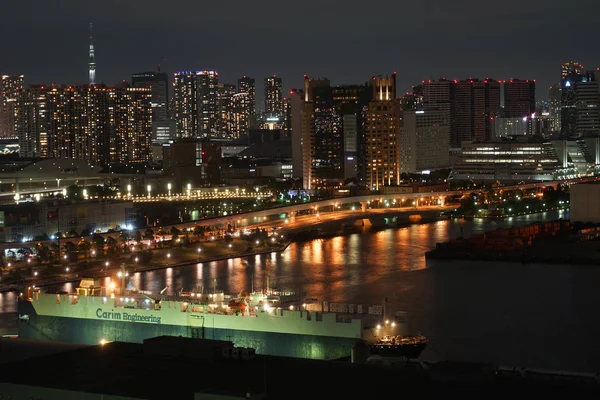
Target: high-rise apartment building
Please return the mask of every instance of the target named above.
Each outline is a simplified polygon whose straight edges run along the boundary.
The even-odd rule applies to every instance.
[[[19,94],[24,88],[24,75],[2,75],[0,78],[0,137],[14,137],[16,134],[16,125],[15,104]]]
[[[237,93],[246,93],[250,96],[248,97],[250,105],[249,111],[252,119],[256,114],[256,94],[255,79],[245,76],[238,79],[237,88]]]
[[[450,128],[449,148],[460,148],[463,141],[488,141],[493,135],[492,122],[500,113],[500,82],[489,78],[483,80],[476,79],[456,80],[449,80],[445,79],[424,81],[417,88],[406,102],[411,101],[410,109],[425,111],[444,111],[449,114]]]
[[[302,148],[301,154],[296,152],[294,168],[298,172],[302,160],[302,176],[305,180],[304,189],[318,189],[343,185],[345,180],[358,177],[359,153],[364,146],[361,142],[364,138],[363,131],[364,111],[371,97],[371,88],[367,85],[348,85],[332,86],[327,78],[313,79],[305,76],[304,99],[299,98],[298,91],[292,91],[290,103],[291,103],[292,138],[293,146],[300,140]]]
[[[312,187],[319,188],[339,184],[343,177],[343,146],[341,120],[335,109],[330,82],[327,78],[313,80],[305,78],[305,101],[311,105],[312,123],[311,131],[313,136],[311,141]]]
[[[514,78],[504,82],[504,116],[508,118],[530,118],[536,112],[535,87],[535,80],[522,80]]]
[[[291,100],[291,96],[284,99],[283,104],[283,114],[282,118],[283,132],[286,138],[291,138],[292,126],[292,113]]]
[[[422,81],[421,85],[414,86],[412,93],[405,96],[405,104],[403,108],[405,110],[425,111],[430,115],[437,115],[428,112],[445,112],[448,116],[450,127],[450,133],[447,144],[438,144],[447,151],[452,147],[460,147],[460,141],[457,135],[456,113],[457,109],[456,94],[458,81],[443,79],[439,80],[432,80]]]
[[[48,145],[47,129],[46,98],[46,90],[44,86],[37,86],[22,90],[14,104],[15,110],[15,125],[16,133],[19,139],[19,156],[25,158],[48,157],[47,151]]]
[[[342,152],[343,164],[344,178],[348,179],[357,178],[364,181],[366,175],[365,166],[365,152],[366,146],[364,132],[364,128],[366,112],[369,102],[372,98],[373,91],[370,85],[365,84],[361,85],[342,85],[333,87],[332,91],[333,103],[337,114],[341,116],[342,138],[343,154]]]
[[[173,109],[174,113],[173,116],[176,122],[176,134],[177,138],[194,138],[198,136],[198,121],[199,99],[196,72],[184,71],[174,73],[173,88],[173,101],[174,105]]]
[[[275,114],[279,116],[283,115],[283,94],[282,79],[274,75],[270,77],[265,78],[264,83],[264,94],[265,108],[264,112],[268,114]]]
[[[561,128],[561,93],[562,91],[560,83],[552,85],[549,89],[549,102],[548,106],[549,110],[550,128],[552,132],[560,132]]]
[[[117,145],[115,149],[116,157],[109,161],[128,165],[135,164],[142,164],[152,160],[152,125],[153,121],[152,94],[152,88],[134,88],[125,86],[109,89],[109,109],[108,114],[109,118],[118,121],[115,134]],[[116,115],[111,116],[111,111]]]
[[[132,73],[131,83],[134,88],[151,88],[152,100],[153,122],[166,121],[168,118],[169,90],[168,75],[164,72],[151,72]]]
[[[251,118],[252,98],[250,93],[237,93],[232,96],[233,124],[233,137],[236,139],[243,135],[248,135],[250,118]]]
[[[218,130],[218,117],[219,113],[218,100],[218,84],[219,86],[218,73],[215,71],[202,71],[196,74],[197,80],[199,101],[198,99],[198,110],[199,114],[198,121],[198,132],[200,137],[211,138],[217,138],[220,136]]]
[[[302,179],[302,188],[307,190],[311,189],[311,165],[312,149],[310,145],[312,138],[312,105],[305,101],[305,93],[301,90],[294,89],[290,91],[291,125],[292,168],[292,176],[297,179]],[[305,77],[305,81],[309,78]]]
[[[365,125],[366,159],[366,169],[368,186],[373,190],[378,190],[383,186],[400,185],[400,179],[400,116],[401,111],[400,102],[396,95],[396,73],[391,76],[387,77],[378,76],[372,78],[373,99],[368,104]]]
[[[233,97],[237,92],[236,86],[231,84],[221,83],[220,82],[218,90],[218,103],[219,113],[217,122],[218,126],[219,136],[222,138],[230,138],[234,137],[235,129],[235,110],[233,101]]]
[[[475,79],[461,80],[456,83],[456,92],[455,119],[456,127],[454,133],[454,137],[450,139],[452,147],[461,147],[462,142],[467,141],[488,141],[493,137],[492,124],[492,120],[498,116],[500,112],[500,82],[489,78],[483,80]]]
[[[108,117],[108,101],[109,95],[106,87],[96,86],[85,86],[57,86],[49,88],[46,94],[48,120],[47,124],[48,146],[47,155],[53,158],[65,158],[82,159],[92,163],[108,164],[109,152],[116,152],[117,143],[108,144],[116,139],[117,131],[120,121],[115,121],[114,133],[111,129]]]
[[[174,98],[174,116],[177,126],[177,138],[183,138],[190,137],[194,138],[199,137],[219,137],[219,128],[218,124],[219,116],[218,88],[219,84],[218,79],[218,73],[215,71],[183,71],[174,73],[174,80],[173,84],[174,90],[173,94]]]
[[[17,129],[21,146],[21,155],[27,157],[42,157],[82,159],[94,164],[104,166],[115,163],[131,164],[151,161],[152,121],[151,88],[131,88],[126,85],[114,88],[108,88],[102,85],[93,86],[38,86],[25,89],[21,94],[17,103]]]

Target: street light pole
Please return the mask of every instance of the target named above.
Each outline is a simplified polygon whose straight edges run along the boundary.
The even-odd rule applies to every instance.
[[[59,208],[58,206],[56,211],[57,219],[57,238],[58,252],[59,268],[60,266],[61,255],[60,238],[61,234],[60,229],[60,221]]]

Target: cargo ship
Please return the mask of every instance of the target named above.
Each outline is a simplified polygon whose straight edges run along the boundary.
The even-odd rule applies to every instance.
[[[166,288],[159,293],[123,289],[116,286],[114,281],[106,280],[82,279],[75,293],[58,292],[48,293],[34,287],[27,288],[18,299],[19,325],[19,337],[27,339],[48,340],[91,345],[112,341],[135,342],[141,343],[145,339],[167,335],[232,341],[236,347],[252,348],[259,354],[318,359],[339,359],[349,357],[357,341],[367,342],[373,354],[386,354],[416,358],[424,348],[405,341],[407,328],[405,312],[388,315],[385,299],[383,304],[367,306],[354,304],[322,302],[296,293],[267,289],[260,292],[252,291],[229,295],[215,289],[207,291],[202,289],[170,295],[165,294]]]

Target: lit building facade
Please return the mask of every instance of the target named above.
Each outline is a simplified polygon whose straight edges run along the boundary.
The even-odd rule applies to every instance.
[[[291,138],[292,124],[292,113],[291,100],[291,96],[284,99],[283,104],[283,113],[282,126],[285,137]]]
[[[249,123],[251,115],[252,99],[250,93],[237,93],[232,96],[233,122],[233,137],[236,139],[243,135],[247,135],[249,130]]]
[[[217,138],[220,136],[218,130],[219,109],[218,104],[218,95],[219,77],[217,71],[202,71],[196,73],[198,89],[198,111],[199,115],[198,120],[198,133],[201,138]]]
[[[24,89],[24,75],[2,75],[0,78],[0,137],[14,137],[16,134],[15,104],[19,93]]]
[[[551,128],[552,132],[560,132],[561,128],[561,94],[562,90],[561,88],[561,84],[557,83],[549,87],[549,113]]]
[[[48,157],[48,146],[46,104],[46,90],[42,85],[22,90],[14,104],[16,131],[19,141],[19,156],[25,158]]]
[[[579,137],[583,136],[587,137],[600,135],[600,71],[589,71],[583,75],[580,81],[575,84],[576,110],[576,132]]]
[[[321,189],[340,186],[348,179],[357,178],[360,150],[365,147],[361,142],[364,138],[363,131],[364,114],[373,89],[367,85],[351,85],[331,86],[329,79],[311,79],[306,75],[302,102],[296,91],[292,91],[291,100],[292,142],[294,147],[299,139],[302,144],[302,158],[303,179],[310,180],[310,186],[304,185],[305,189]],[[299,154],[295,155],[293,164],[295,169],[299,169]],[[271,118],[275,120],[276,115],[271,113]],[[300,140],[297,133],[301,129]],[[277,122],[282,122],[280,117]]]
[[[501,138],[520,137],[531,134],[532,124],[532,119],[526,117],[520,118],[497,117],[492,122],[492,128],[494,133],[493,138]]]
[[[134,88],[151,88],[152,99],[153,119],[154,122],[165,121],[168,119],[169,90],[168,75],[163,72],[151,72],[132,73],[131,83]]]
[[[249,110],[251,119],[256,115],[256,92],[255,79],[245,76],[238,79],[237,88],[237,93],[245,93],[249,95],[249,100],[250,106]]]
[[[366,157],[367,175],[366,179],[369,187],[373,190],[378,190],[384,186],[396,186],[400,184],[400,120],[401,114],[400,101],[396,96],[396,73],[389,77],[372,77],[373,100],[368,103],[365,124]]]
[[[22,143],[22,155],[28,157],[42,157],[76,159],[85,160],[91,164],[104,166],[115,163],[132,164],[149,162],[152,158],[152,119],[151,88],[132,88],[125,85],[113,88],[95,85],[96,86],[36,86],[24,90],[17,105],[19,143]]]
[[[116,157],[110,160],[110,164],[114,162],[128,165],[137,164],[142,164],[152,160],[152,120],[153,116],[152,99],[152,89],[146,88],[119,87],[110,89],[109,111],[108,112],[109,118],[117,122],[115,139],[117,143],[115,151]],[[111,107],[115,114],[114,118],[111,118]]]
[[[276,114],[280,116],[283,115],[283,94],[282,79],[274,75],[270,77],[265,78],[264,83],[264,89],[265,113],[272,113]]]
[[[174,89],[174,116],[177,126],[177,135],[179,138],[210,137],[219,137],[219,103],[218,99],[219,83],[218,73],[215,71],[184,71],[175,73],[173,85]]]
[[[173,117],[176,122],[176,134],[177,138],[195,138],[198,134],[198,121],[199,99],[197,81],[195,72],[187,71],[182,71],[174,73],[173,88]]]
[[[218,99],[219,117],[217,122],[218,124],[218,130],[221,138],[231,138],[235,136],[235,109],[233,96],[237,93],[235,85],[223,83],[220,83],[218,90]]]
[[[428,111],[420,110],[403,111],[402,118],[399,145],[400,151],[400,168],[403,173],[420,173],[427,170],[434,170],[450,167],[450,158],[448,148],[439,144],[442,143],[448,143],[450,139],[451,125],[450,114],[450,110],[432,110]]]
[[[465,143],[455,164],[450,175],[450,179],[461,181],[486,182],[528,182],[549,181],[576,177],[585,172],[591,165],[586,157],[589,152],[584,141],[566,140],[545,141],[539,140],[529,140],[525,141],[496,141],[485,143]]]

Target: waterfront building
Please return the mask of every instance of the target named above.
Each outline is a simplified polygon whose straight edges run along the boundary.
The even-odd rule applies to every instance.
[[[574,178],[590,174],[596,174],[596,162],[593,155],[598,153],[598,143],[587,142],[583,140],[552,140],[531,139],[522,141],[510,140],[499,140],[481,143],[473,142],[464,144],[450,175],[450,179],[459,181],[466,180],[476,182],[535,182]]]

